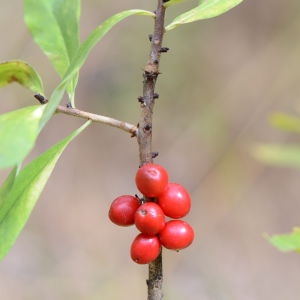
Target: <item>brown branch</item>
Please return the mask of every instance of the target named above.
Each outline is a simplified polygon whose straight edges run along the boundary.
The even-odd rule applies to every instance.
[[[135,136],[137,132],[137,128],[135,125],[112,118],[105,116],[100,115],[91,113],[74,108],[72,108],[66,107],[61,105],[57,107],[56,112],[81,118],[93,121],[93,122],[105,124],[114,127],[118,128],[129,133],[133,136]]]
[[[156,11],[156,15],[153,34],[149,36],[151,43],[151,48],[148,61],[143,72],[143,96],[138,98],[141,105],[141,113],[137,135],[137,139],[139,147],[140,165],[151,162],[153,161],[152,142],[152,117],[155,100],[159,96],[155,92],[155,87],[157,78],[160,73],[159,68],[160,56],[162,52],[167,52],[162,50],[162,45],[164,30],[165,7],[162,4],[167,1],[158,0],[158,5]],[[163,274],[162,269],[162,255],[160,254],[158,258],[149,264],[149,277],[147,281],[148,291],[148,300],[161,300],[163,296],[162,291]]]
[[[141,103],[141,118],[140,116],[138,135],[137,134],[138,139],[140,158],[140,164],[142,165],[146,163],[152,162],[152,116],[156,97],[157,99],[157,95],[155,92],[155,86],[157,78],[159,74],[159,64],[162,45],[163,36],[164,32],[164,23],[165,9],[163,5],[164,1],[158,0],[158,6],[156,11],[156,15],[154,28],[154,32],[151,36],[151,48],[150,52],[149,59],[145,67],[143,74],[143,97],[139,100]]]
[[[93,122],[105,124],[114,127],[118,128],[131,134],[132,137],[136,136],[137,132],[137,126],[133,125],[129,123],[125,122],[109,117],[96,114],[87,112],[74,108],[70,107],[69,105],[65,106],[63,106],[59,105],[56,109],[56,113],[61,113],[93,121]],[[35,94],[34,97],[38,100],[40,104],[44,105],[48,103],[48,99],[43,96],[44,95],[39,94]]]

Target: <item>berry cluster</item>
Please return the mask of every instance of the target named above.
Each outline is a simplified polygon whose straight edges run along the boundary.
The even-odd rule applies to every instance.
[[[179,184],[168,182],[168,173],[163,167],[157,164],[150,163],[144,165],[138,169],[135,179],[137,188],[144,196],[148,200],[138,198],[137,196],[125,195],[116,198],[111,204],[109,212],[109,217],[112,222],[120,226],[129,226],[134,224],[141,233],[134,239],[131,245],[131,257],[137,264],[147,264],[156,259],[161,250],[161,246],[174,250],[179,250],[188,247],[192,242],[194,238],[194,232],[191,226],[187,223],[178,219],[184,217],[189,212],[191,205],[191,200],[189,195],[185,188]],[[177,219],[166,221],[166,217]]]

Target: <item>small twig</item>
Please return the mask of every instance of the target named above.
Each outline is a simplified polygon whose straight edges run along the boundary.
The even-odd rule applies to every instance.
[[[136,126],[129,123],[125,122],[109,117],[96,114],[83,111],[72,107],[70,103],[69,103],[65,106],[63,106],[59,105],[56,110],[56,113],[61,113],[93,121],[93,122],[105,124],[114,127],[118,128],[131,134],[132,137],[136,136],[138,128]],[[35,94],[34,96],[40,103],[40,104],[44,105],[48,103],[48,99],[44,96],[40,94]]]
[[[101,123],[114,127],[118,128],[129,133],[133,136],[135,136],[137,131],[137,127],[136,126],[129,123],[125,122],[109,117],[91,113],[74,108],[67,107],[59,105],[56,110],[56,113],[61,113],[85,119],[90,120],[97,123]]]

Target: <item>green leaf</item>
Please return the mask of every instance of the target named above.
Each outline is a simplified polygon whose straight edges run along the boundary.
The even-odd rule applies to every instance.
[[[112,16],[102,23],[93,31],[90,34],[80,47],[77,52],[74,58],[61,83],[57,87],[52,94],[50,98],[42,120],[41,121],[41,128],[45,125],[54,113],[56,108],[63,96],[65,89],[69,82],[77,73],[80,69],[86,60],[89,54],[92,49],[105,35],[113,26],[127,17],[134,15],[144,15],[153,17],[156,15],[153,13],[145,10],[133,9],[134,10],[129,10],[118,13]]]
[[[1,212],[1,207],[4,202],[4,195],[9,193],[11,190],[14,184],[16,176],[17,176],[19,169],[18,165],[17,167],[14,167],[4,182],[0,188],[0,210]]]
[[[60,156],[68,144],[92,122],[88,121],[83,126],[61,141],[49,149],[25,167],[17,176],[14,181],[13,188],[7,193],[3,195],[2,205],[0,209],[0,260],[4,257],[13,245],[19,235],[30,215],[32,210],[35,205],[47,182]]]
[[[39,133],[39,124],[42,117],[45,106],[38,105],[27,107],[0,115],[0,168],[5,168],[9,167],[14,166],[23,160],[29,152],[33,147],[36,139]]]
[[[166,27],[166,32],[180,25],[201,20],[215,17],[220,15],[226,12],[241,3],[244,0],[202,0],[204,1],[199,1],[199,5],[193,9],[190,10],[178,16]]]
[[[53,115],[63,96],[67,86],[68,82],[64,81],[62,81],[55,89],[51,95],[49,101],[45,107],[45,109],[39,125],[40,130],[44,129],[43,128],[52,116]]]
[[[79,70],[84,63],[88,56],[88,55],[95,45],[118,23],[124,19],[130,16],[135,15],[143,15],[148,16],[155,17],[154,13],[144,10],[136,9],[132,9],[134,10],[129,10],[118,13],[110,17],[102,23],[94,30],[90,34],[82,44],[76,54],[63,80],[68,80],[75,72]]]
[[[44,52],[52,63],[55,69],[62,79],[69,67],[72,59],[79,47],[79,29],[80,7],[80,0],[41,0],[37,1],[33,0],[24,0],[24,19],[35,41]],[[73,107],[74,105],[74,93],[78,79],[78,72],[72,78],[66,88]]]
[[[295,117],[287,114],[279,113],[274,113],[270,118],[270,122],[272,125],[273,126],[282,130],[288,131],[291,132],[300,133],[300,118]]]
[[[24,16],[25,22],[35,41],[45,53],[54,66],[55,69],[62,78],[69,67],[71,61],[79,46],[79,28],[80,6],[80,0],[38,0],[24,0]]]
[[[279,235],[275,235],[271,236],[265,235],[265,238],[273,245],[279,250],[285,252],[292,252],[290,251],[300,252],[300,228],[294,228],[292,232],[288,234]]]
[[[277,166],[294,167],[300,168],[300,145],[280,145],[266,144],[261,145],[254,146],[253,153],[254,157],[263,162],[269,164]]]
[[[24,61],[16,60],[11,60],[13,61],[8,61],[0,63],[0,87],[7,85],[11,83],[16,82],[29,89],[36,93],[43,93],[43,85],[40,77],[36,70],[31,66]]]
[[[188,0],[171,0],[169,1],[164,3],[164,7],[169,7],[179,3],[187,1]]]

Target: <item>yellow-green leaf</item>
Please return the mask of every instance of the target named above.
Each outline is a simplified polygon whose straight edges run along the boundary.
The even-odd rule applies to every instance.
[[[244,0],[202,0],[204,1],[199,1],[199,5],[193,9],[190,10],[178,16],[166,27],[166,32],[180,25],[201,20],[215,17],[220,15],[226,12],[241,3]]]
[[[188,0],[171,0],[164,3],[165,8],[166,7],[169,7],[179,3],[187,1]]]
[[[289,252],[293,251],[296,252],[300,252],[300,228],[296,227],[297,228],[294,228],[292,232],[288,234],[275,235],[269,236],[270,235],[265,235],[265,236],[269,242],[273,245],[279,250],[285,252]]]
[[[0,220],[0,259],[2,259],[8,252],[13,245],[27,221],[53,170],[59,158],[69,143],[91,123],[89,121],[70,135],[52,147],[30,163],[18,173],[18,175],[14,178],[12,188],[6,189],[6,193],[1,193]],[[11,179],[8,179],[5,183],[10,182],[11,185]]]
[[[0,115],[0,168],[5,168],[14,166],[21,162],[27,155],[34,145],[39,132],[39,124],[46,106],[36,105],[27,107]]]
[[[36,93],[43,93],[43,85],[40,77],[37,71],[31,66],[25,62],[20,60],[10,60],[12,61],[7,61],[0,63],[0,88],[11,83],[15,82],[31,90]]]
[[[124,19],[130,16],[135,15],[143,15],[148,16],[155,17],[154,13],[144,10],[136,9],[132,9],[134,10],[129,10],[118,13],[110,17],[102,23],[94,30],[90,34],[86,39],[81,45],[75,55],[61,83],[57,87],[52,94],[50,98],[42,120],[41,121],[41,128],[46,124],[53,114],[57,106],[62,98],[67,85],[74,77],[80,69],[85,62],[90,52],[97,43],[118,23]]]
[[[253,153],[254,157],[263,162],[272,165],[276,166],[291,167],[300,167],[300,145],[286,145],[266,144],[256,145],[253,149]]]
[[[25,22],[35,41],[47,56],[62,79],[69,67],[72,59],[79,47],[79,29],[80,7],[80,0],[38,0],[24,0],[24,16]],[[68,83],[67,90],[72,105],[74,105],[74,94],[78,78],[78,74],[74,74],[73,79]]]
[[[51,61],[55,69],[62,78],[69,66],[71,61],[79,46],[79,28],[80,6],[80,0],[38,0],[24,0],[24,20],[35,41]]]
[[[270,118],[270,122],[272,125],[273,126],[282,130],[288,131],[291,132],[300,133],[300,118],[286,114],[282,113],[274,113]]]
[[[0,210],[1,212],[1,207],[4,202],[5,197],[6,193],[7,195],[13,187],[15,180],[15,179],[17,175],[19,170],[19,166],[15,167],[14,167],[0,188]]]

